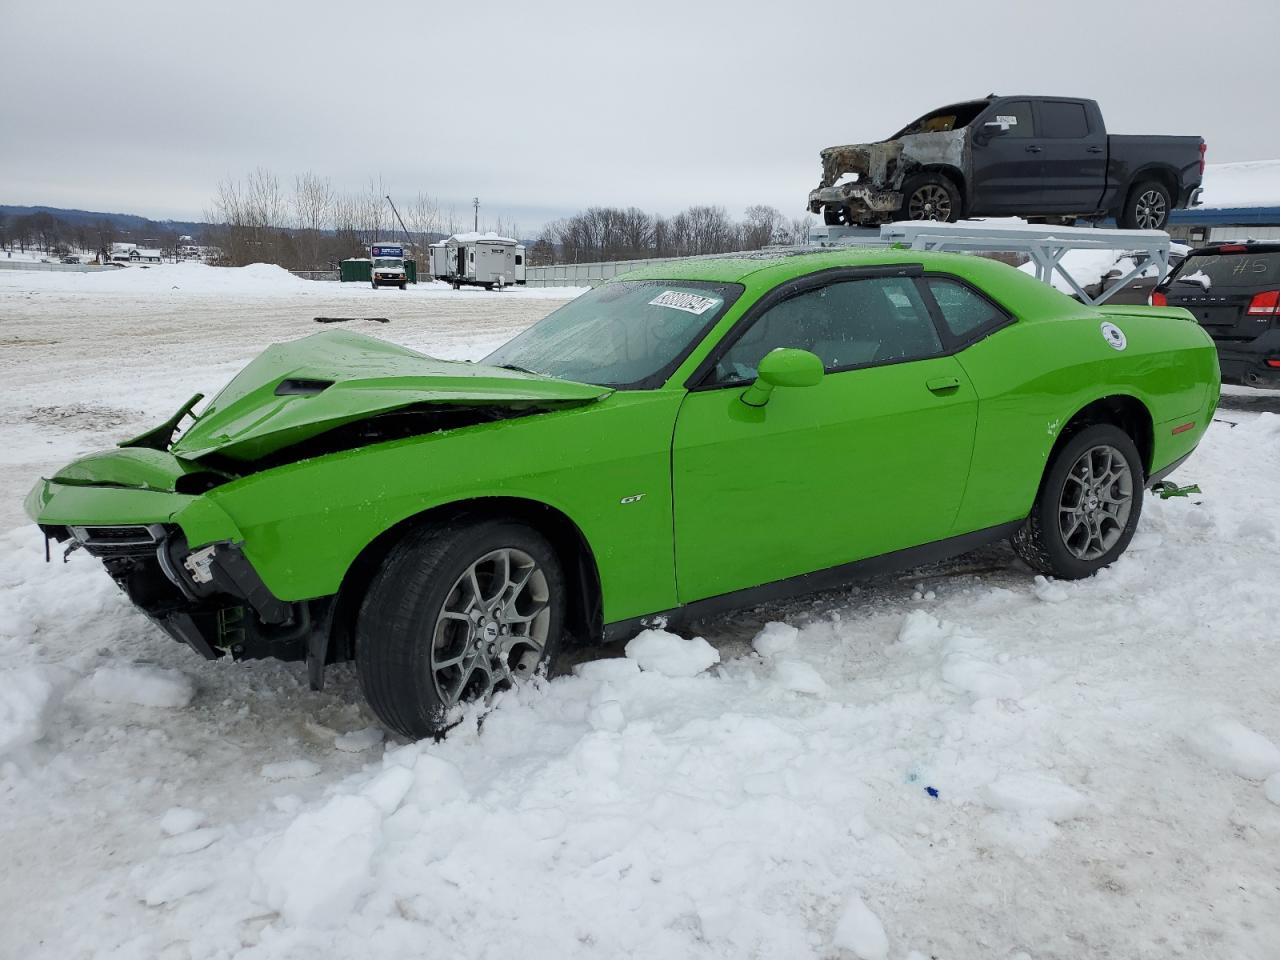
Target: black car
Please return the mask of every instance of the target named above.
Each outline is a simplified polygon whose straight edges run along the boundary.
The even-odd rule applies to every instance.
[[[1188,309],[1216,342],[1223,382],[1262,387],[1280,388],[1280,243],[1247,242],[1216,245],[1193,249],[1176,269],[1152,292],[1151,303],[1155,306],[1176,306]]]

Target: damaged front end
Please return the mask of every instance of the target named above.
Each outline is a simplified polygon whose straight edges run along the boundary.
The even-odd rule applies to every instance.
[[[953,170],[957,176],[964,167],[965,130],[958,130],[913,134],[879,142],[828,147],[821,152],[823,171],[821,182],[808,196],[808,210],[815,214],[824,214],[827,224],[881,223],[891,219],[904,207],[903,185],[911,175],[927,169]]]
[[[457,430],[593,402],[612,393],[610,389],[494,367],[435,360],[377,339],[338,330],[270,347],[235,377],[198,415],[191,415],[198,396],[162,425],[113,449],[86,456],[38,483],[25,500],[26,510],[48,539],[96,557],[131,601],[162,629],[206,658],[307,660],[313,687],[320,687],[325,663],[346,658],[346,651],[330,648],[335,596],[279,597],[264,581],[254,560],[282,547],[260,516],[233,517],[225,508],[229,493],[269,471],[378,444]],[[188,415],[194,420],[174,439]],[[255,534],[246,538],[238,520]]]

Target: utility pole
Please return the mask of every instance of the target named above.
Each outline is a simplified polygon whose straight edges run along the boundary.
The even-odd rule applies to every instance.
[[[473,205],[475,213],[474,224],[473,230],[478,233],[478,213],[480,202],[478,197],[473,197]]]

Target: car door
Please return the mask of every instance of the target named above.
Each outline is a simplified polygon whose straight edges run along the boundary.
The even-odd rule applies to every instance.
[[[1009,100],[992,104],[972,125],[970,160],[971,167],[972,199],[968,213],[976,215],[1024,212],[1041,209],[1045,199],[1041,184],[1043,146],[1036,129],[1034,111],[1030,100]]]
[[[1107,161],[1106,136],[1098,115],[1092,121],[1084,103],[1073,100],[1045,99],[1036,104],[1036,124],[1040,136],[1035,142],[1041,145],[1042,178],[1045,199],[1044,212],[1073,213],[1088,213],[1099,209],[1105,182]]]
[[[945,354],[936,328],[914,276],[853,276],[846,273],[774,292],[740,322],[702,367],[701,378],[680,406],[673,441],[673,502],[678,593],[683,604],[945,538],[950,532],[963,494],[975,430],[976,399],[966,374],[954,357]],[[762,356],[780,346],[807,349],[821,357],[826,373],[816,386],[776,389],[764,407],[752,408],[740,400]]]

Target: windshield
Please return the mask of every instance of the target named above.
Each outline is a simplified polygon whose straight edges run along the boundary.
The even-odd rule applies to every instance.
[[[484,359],[485,364],[508,366],[558,378],[618,388],[646,389],[660,386],[743,290],[739,284],[695,281],[618,281],[599,286],[567,303]]]
[[[963,128],[978,116],[990,101],[976,101],[948,106],[933,111],[916,120],[888,139],[896,139],[902,136],[914,134],[942,132]]]
[[[373,263],[374,268],[398,268],[402,266],[402,261],[396,259],[380,258],[374,260]]]
[[[1272,287],[1280,285],[1280,252],[1242,253],[1191,256],[1185,260],[1180,271],[1174,279],[1178,282],[1201,285],[1206,290],[1216,288],[1249,288]]]

